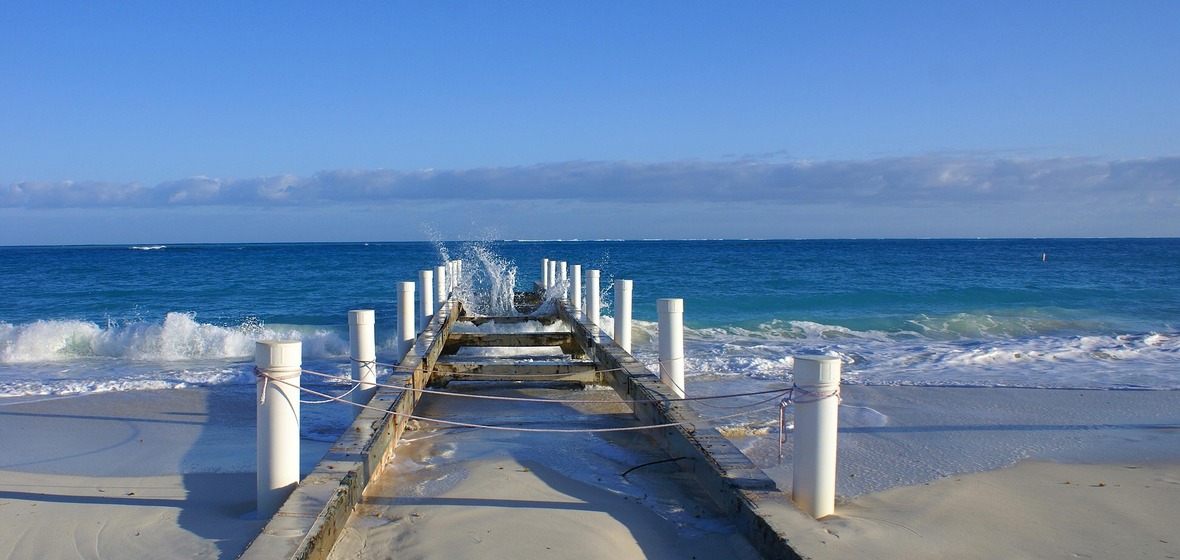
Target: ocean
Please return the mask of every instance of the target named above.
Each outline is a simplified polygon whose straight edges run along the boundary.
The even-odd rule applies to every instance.
[[[609,333],[614,278],[634,280],[634,354],[653,367],[657,360],[656,300],[670,297],[684,299],[687,385],[701,379],[739,391],[788,378],[795,354],[829,354],[844,360],[844,382],[861,384],[1142,389],[1180,389],[1180,239],[987,239],[979,240],[813,240],[541,241],[0,247],[0,400],[58,396],[100,391],[179,388],[195,385],[253,385],[254,340],[293,337],[304,341],[305,368],[332,373],[348,372],[348,310],[375,309],[379,361],[395,360],[397,282],[418,280],[418,273],[453,258],[464,260],[464,287],[480,313],[500,313],[483,294],[530,287],[540,279],[544,257],[601,271],[604,326]]]

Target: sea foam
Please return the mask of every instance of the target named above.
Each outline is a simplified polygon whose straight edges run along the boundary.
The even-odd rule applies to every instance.
[[[254,355],[254,342],[265,339],[296,339],[304,341],[305,353],[312,356],[338,356],[347,354],[347,341],[333,331],[299,326],[266,326],[257,321],[249,320],[237,325],[223,326],[199,322],[192,313],[171,312],[160,322],[137,321],[124,324],[112,322],[102,326],[92,322],[76,320],[39,320],[28,324],[16,325],[0,322],[0,364],[19,364],[64,361],[82,358],[103,357],[166,362],[190,360],[247,358]]]

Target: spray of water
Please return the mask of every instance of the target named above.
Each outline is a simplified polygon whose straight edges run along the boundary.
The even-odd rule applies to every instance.
[[[497,254],[485,243],[474,242],[464,245],[461,251],[464,263],[458,289],[459,295],[470,307],[472,312],[483,315],[518,315],[514,302],[517,268],[515,264]]]

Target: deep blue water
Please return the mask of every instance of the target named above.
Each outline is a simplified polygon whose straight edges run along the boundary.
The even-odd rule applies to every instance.
[[[347,356],[347,310],[369,308],[377,310],[379,354],[393,348],[398,281],[416,281],[418,270],[435,268],[445,257],[464,259],[465,285],[482,291],[501,285],[507,275],[487,276],[484,260],[515,268],[515,286],[525,288],[541,278],[541,259],[550,258],[602,271],[604,314],[609,317],[613,278],[633,279],[638,358],[654,362],[655,301],[666,296],[684,298],[689,374],[729,375],[738,384],[742,379],[781,376],[790,369],[792,354],[824,352],[844,357],[846,378],[853,382],[924,384],[1180,388],[1180,239],[903,240],[653,241],[203,245],[0,248],[0,395],[45,394],[200,383],[248,383],[254,339],[276,337],[302,337],[310,363],[332,368]]]

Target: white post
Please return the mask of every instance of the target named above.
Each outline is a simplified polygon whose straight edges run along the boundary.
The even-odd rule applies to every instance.
[[[633,280],[617,280],[614,285],[615,295],[614,340],[622,349],[630,354],[631,348],[632,289],[633,285]]]
[[[582,306],[582,281],[581,264],[575,264],[571,266],[572,280],[571,293],[572,297],[571,306],[573,310],[581,310]]]
[[[659,354],[659,367],[661,381],[670,387],[679,398],[685,398],[684,365],[683,323],[683,299],[666,298],[657,300],[658,320]]]
[[[436,293],[435,295],[437,304],[436,309],[441,308],[448,296],[446,266],[437,266],[435,270],[436,273],[435,278]]]
[[[549,260],[549,270],[548,272],[549,284],[547,288],[551,288],[556,285],[557,281],[556,277],[557,275],[557,260]]]
[[[836,478],[838,398],[841,370],[840,358],[828,356],[796,356],[794,360],[794,425],[793,456],[793,499],[802,510],[817,519],[834,513]]]
[[[558,267],[559,277],[558,281],[563,290],[563,295],[561,299],[568,299],[569,295],[569,288],[567,270],[567,261],[560,261]]]
[[[459,290],[461,286],[462,272],[462,267],[463,261],[460,259],[455,259],[454,262],[452,278],[453,290]]]
[[[599,289],[599,284],[600,270],[589,270],[587,273],[586,298],[586,315],[591,323],[597,326],[599,321],[600,306],[599,301],[600,296]]]
[[[399,282],[398,309],[398,353],[399,361],[405,357],[413,345],[416,332],[414,327],[415,323],[414,296],[415,282]]]
[[[300,455],[299,425],[300,421],[300,402],[301,342],[292,340],[268,340],[256,342],[255,362],[260,374],[257,381],[257,502],[259,519],[269,519],[275,514],[297,485],[299,479]]]
[[[542,258],[542,288],[547,290],[549,286],[549,258]]]
[[[371,310],[350,310],[349,314],[350,356],[352,363],[352,379],[359,384],[353,393],[352,403],[367,404],[375,393],[376,364],[374,326],[375,322],[375,312]],[[355,414],[359,414],[361,408],[354,407]]]
[[[424,270],[419,272],[419,284],[421,285],[420,304],[420,325],[423,330],[427,327],[434,313],[435,307],[435,299],[433,291],[434,287],[433,282],[433,270]]]

